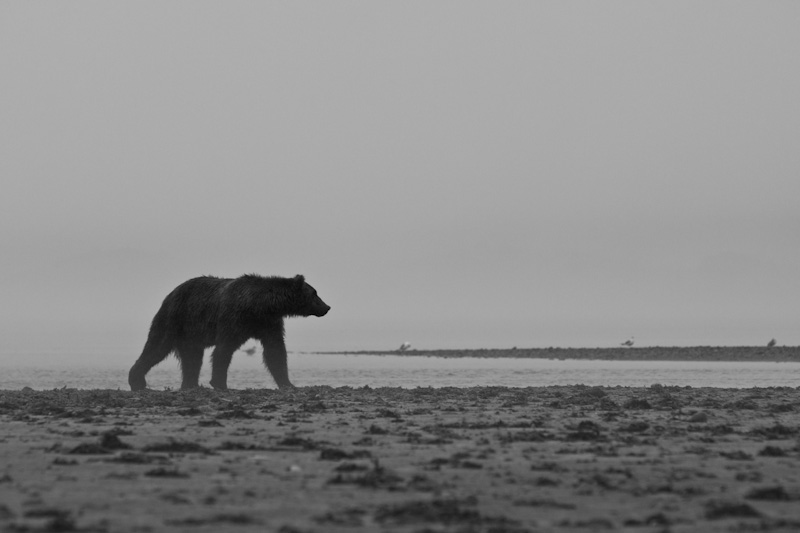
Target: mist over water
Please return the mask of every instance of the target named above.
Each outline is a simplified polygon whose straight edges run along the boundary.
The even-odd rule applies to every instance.
[[[289,357],[290,378],[296,386],[371,387],[452,387],[497,386],[516,387],[570,385],[647,387],[654,384],[699,387],[747,388],[752,387],[800,387],[800,362],[621,361],[490,358],[471,357],[449,358],[418,356],[318,354],[291,353]],[[127,362],[120,358],[98,359],[92,364],[77,362],[66,355],[39,354],[0,359],[0,390],[17,390],[27,386],[39,391],[57,388],[100,389],[128,389],[127,374],[133,359]],[[260,355],[249,357],[237,353],[230,368],[228,383],[231,389],[262,388],[276,388],[274,382],[262,364]],[[177,359],[170,357],[152,370],[147,377],[149,387],[156,390],[179,389],[181,378]],[[206,386],[210,379],[210,363],[206,358],[200,382]]]

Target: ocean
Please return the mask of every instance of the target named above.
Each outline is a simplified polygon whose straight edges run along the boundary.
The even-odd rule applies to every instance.
[[[290,377],[295,386],[372,387],[458,387],[491,386],[520,387],[562,385],[645,387],[653,385],[730,388],[773,387],[800,387],[800,362],[644,361],[572,360],[463,357],[457,358],[396,355],[290,353],[289,358]],[[89,357],[72,354],[17,354],[0,356],[0,390],[19,390],[26,386],[38,391],[60,388],[127,390],[127,372],[136,357],[98,355]],[[277,388],[257,355],[253,356],[237,353],[230,368],[228,386],[233,389]],[[181,380],[177,359],[170,357],[152,370],[147,377],[149,387],[156,390],[179,389]],[[206,356],[200,383],[207,384],[210,379],[210,362]]]

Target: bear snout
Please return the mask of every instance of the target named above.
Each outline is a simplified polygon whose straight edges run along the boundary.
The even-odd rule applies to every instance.
[[[319,317],[325,316],[331,308],[331,307],[324,302],[320,297],[316,297],[310,307],[312,315]]]

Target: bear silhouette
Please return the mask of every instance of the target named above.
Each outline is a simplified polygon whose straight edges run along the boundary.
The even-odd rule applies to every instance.
[[[216,389],[227,390],[227,375],[233,353],[252,337],[262,343],[264,363],[280,389],[293,388],[288,376],[287,355],[284,339],[284,318],[294,316],[324,316],[330,309],[300,274],[293,278],[269,277],[250,274],[235,278],[197,277],[180,284],[165,299],[153,319],[142,353],[129,372],[129,385],[133,391],[146,389],[146,373],[174,351],[179,360],[182,376],[181,389],[197,388],[205,348],[213,346],[211,386]]]

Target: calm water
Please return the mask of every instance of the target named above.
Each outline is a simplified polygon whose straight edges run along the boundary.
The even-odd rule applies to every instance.
[[[289,354],[290,376],[294,384],[300,386],[320,385],[362,387],[440,387],[501,386],[516,387],[583,384],[594,386],[649,386],[654,384],[702,387],[744,388],[755,387],[800,386],[800,363],[746,362],[684,362],[600,361],[532,359],[446,358],[411,356],[336,355],[323,354]],[[0,390],[16,390],[26,386],[38,390],[68,387],[83,389],[128,389],[127,372],[135,357],[126,360],[121,357],[109,360],[107,356],[79,360],[70,354],[0,356]],[[229,373],[228,386],[235,389],[256,388],[275,388],[274,382],[263,367],[259,356],[236,354]],[[153,389],[180,388],[180,372],[176,359],[170,357],[148,373],[148,384]],[[207,357],[201,376],[201,384],[207,385],[210,378],[210,365]]]

